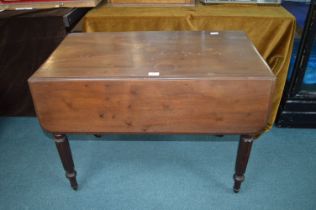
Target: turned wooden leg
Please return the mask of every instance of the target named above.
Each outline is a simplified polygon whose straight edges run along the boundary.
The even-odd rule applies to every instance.
[[[241,183],[243,182],[245,178],[244,176],[249,158],[253,142],[253,139],[254,141],[255,137],[245,135],[241,135],[240,138],[237,155],[235,168],[234,181],[234,187],[233,189],[235,193],[238,193],[240,190]]]
[[[54,137],[54,141],[55,141],[58,152],[63,166],[66,173],[66,177],[69,179],[71,186],[74,190],[77,190],[78,189],[78,185],[76,179],[76,172],[74,169],[74,163],[72,157],[71,151],[67,137],[63,134],[55,134]]]

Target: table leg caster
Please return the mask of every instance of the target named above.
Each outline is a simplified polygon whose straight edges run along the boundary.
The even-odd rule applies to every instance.
[[[238,176],[235,174],[233,178],[234,178],[234,184],[233,191],[236,193],[238,193],[240,190],[241,183],[244,181],[244,176]]]
[[[76,171],[73,172],[75,173],[67,173],[66,171],[66,176],[69,180],[71,186],[73,190],[77,191],[78,189],[78,184],[76,178]]]

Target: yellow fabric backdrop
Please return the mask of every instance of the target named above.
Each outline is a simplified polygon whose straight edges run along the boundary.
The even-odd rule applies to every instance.
[[[270,66],[277,77],[276,88],[273,99],[272,111],[268,121],[269,123],[266,130],[270,129],[275,119],[286,79],[292,50],[293,41],[295,30],[295,18],[281,6],[245,5],[229,5],[225,4],[211,5],[206,5],[198,4],[194,7],[114,7],[102,5],[89,11],[84,18],[84,31],[89,32],[147,31],[163,31],[186,30],[208,30],[212,31],[235,30],[245,31],[252,41],[260,53]]]

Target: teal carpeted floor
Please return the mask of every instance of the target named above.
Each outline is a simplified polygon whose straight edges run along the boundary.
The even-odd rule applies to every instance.
[[[210,136],[194,136],[182,135],[170,136],[164,135],[147,136],[143,135],[129,136],[109,135],[99,139],[93,136],[70,136],[73,155],[78,174],[79,190],[76,192],[71,189],[65,177],[54,143],[41,129],[36,118],[0,118],[0,210],[17,209],[42,210],[57,209],[91,210],[96,209],[125,209],[148,210],[153,209],[162,210],[166,209],[177,210],[191,209],[196,210],[210,209],[218,210],[222,209],[227,210],[236,209],[241,210],[254,209],[297,210],[316,210],[316,130],[298,129],[281,129],[275,128],[261,137],[254,145],[246,175],[246,179],[239,194],[233,194],[232,189],[232,178],[238,139],[238,136],[226,136],[222,138]]]

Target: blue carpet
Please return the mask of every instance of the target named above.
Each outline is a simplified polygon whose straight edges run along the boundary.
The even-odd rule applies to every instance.
[[[0,118],[0,210],[19,209],[41,210],[58,209],[90,210],[99,209],[131,209],[144,210],[155,209],[159,210],[168,209],[176,210],[191,209],[222,209],[263,210],[267,209],[284,210],[316,210],[316,204],[316,160],[316,130],[300,129],[280,129],[274,128],[255,143],[249,164],[245,182],[240,193],[235,195],[232,191],[232,177],[237,147],[238,136],[226,136],[222,138],[210,136],[175,135],[171,136],[165,135],[146,136],[142,135],[131,136],[109,135],[98,139],[93,136],[70,136],[72,149],[78,174],[79,192],[72,191],[66,179],[53,142],[47,134],[43,133],[35,118]]]

